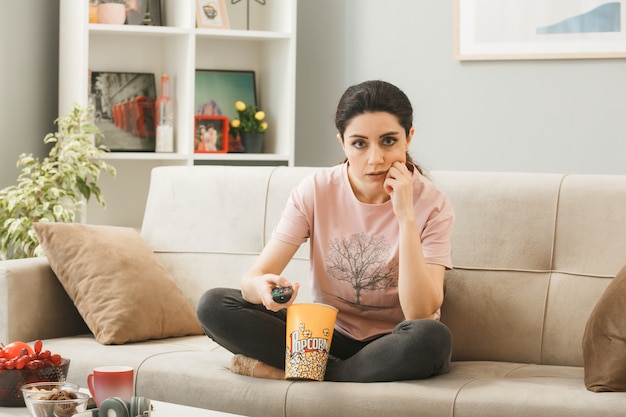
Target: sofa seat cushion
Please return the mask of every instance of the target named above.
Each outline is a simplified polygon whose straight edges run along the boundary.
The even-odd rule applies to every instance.
[[[454,417],[468,416],[497,417],[519,415],[538,417],[566,416],[570,417],[609,416],[614,417],[623,416],[626,403],[626,396],[621,394],[613,395],[600,395],[586,390],[583,380],[583,368],[574,367],[539,365],[531,365],[526,369],[522,368],[503,377],[481,377],[468,382],[459,393],[456,399]]]
[[[71,360],[67,380],[85,387],[87,386],[87,376],[95,367],[109,365],[123,365],[130,366],[139,371],[142,365],[147,359],[174,352],[192,351],[205,353],[220,347],[205,335],[193,336],[188,336],[129,343],[122,345],[103,345],[98,342],[91,333],[85,335],[50,339],[44,340],[44,348]]]
[[[131,228],[123,227],[60,223],[39,222],[34,227],[51,267],[95,337],[101,344],[120,344],[128,342],[203,333],[194,310],[167,269],[161,264],[138,232]]]
[[[288,381],[261,379],[233,374],[228,368],[233,355],[221,346],[211,352],[195,351],[172,352],[150,357],[141,365],[136,384],[136,395],[168,402],[181,403],[195,407],[222,411],[244,416],[284,416],[285,399],[292,383]]]

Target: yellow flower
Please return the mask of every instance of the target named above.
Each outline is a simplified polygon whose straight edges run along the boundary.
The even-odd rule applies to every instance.
[[[230,124],[232,133],[235,134],[253,132],[262,133],[266,131],[268,125],[264,120],[266,116],[266,113],[253,104],[248,105],[242,101],[236,101],[235,106],[238,116],[232,120]]]

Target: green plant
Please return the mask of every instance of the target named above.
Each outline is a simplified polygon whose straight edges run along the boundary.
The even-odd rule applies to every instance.
[[[33,223],[39,221],[62,222],[73,222],[77,213],[83,213],[85,203],[93,196],[100,205],[105,206],[98,183],[101,172],[107,172],[113,176],[117,175],[115,169],[100,158],[108,151],[104,146],[95,145],[102,133],[93,123],[93,108],[74,105],[72,111],[67,115],[54,121],[58,126],[58,132],[46,134],[43,142],[54,144],[47,155],[41,162],[31,154],[21,154],[16,165],[22,169],[15,184],[0,190],[0,259],[22,258],[43,255],[36,235],[32,227]]]
[[[265,120],[265,113],[253,105],[247,105],[242,101],[236,101],[235,106],[238,113],[238,118],[233,119],[230,123],[232,129],[235,134],[242,132],[246,133],[249,132],[264,133],[267,129],[268,125]]]

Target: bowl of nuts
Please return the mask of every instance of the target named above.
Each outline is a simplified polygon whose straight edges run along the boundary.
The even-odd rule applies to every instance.
[[[14,342],[3,347],[0,351],[0,406],[19,407],[25,405],[21,389],[23,385],[35,382],[64,382],[69,368],[70,361],[57,354],[53,354],[48,350],[42,350],[42,341],[36,341],[33,347],[23,342]]]
[[[24,402],[33,417],[69,417],[86,410],[90,396],[86,393],[80,392],[78,385],[64,382],[53,383],[47,382],[26,384],[21,387]]]

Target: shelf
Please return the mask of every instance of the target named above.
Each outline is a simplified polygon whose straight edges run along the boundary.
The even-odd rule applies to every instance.
[[[90,34],[99,34],[133,36],[133,35],[150,36],[165,37],[173,35],[187,35],[193,32],[187,29],[164,26],[152,26],[130,25],[93,24],[89,24],[88,26]]]
[[[288,39],[292,38],[292,34],[284,32],[257,31],[247,30],[211,29],[188,29],[164,26],[117,25],[105,24],[88,24],[90,34],[97,35],[145,36],[166,37],[174,35],[194,35],[200,39],[218,39],[240,41],[258,41]]]
[[[191,155],[185,155],[177,153],[138,152],[108,152],[100,159],[107,160],[134,160],[157,161],[161,160],[166,161],[188,161],[193,160],[202,161],[200,160],[209,161],[263,161],[289,162],[290,159],[288,155],[268,153],[259,154],[247,153],[198,153]]]
[[[293,166],[295,142],[295,87],[297,0],[273,0],[262,6],[256,6],[248,21],[245,7],[236,7],[226,1],[231,29],[196,28],[196,0],[161,0],[163,26],[93,24],[88,22],[88,2],[81,0],[60,0],[59,45],[59,115],[67,114],[75,103],[86,106],[90,101],[102,105],[110,100],[90,96],[88,71],[151,73],[157,77],[156,96],[160,93],[159,75],[166,72],[170,78],[170,91],[174,104],[174,153],[140,152],[108,152],[102,158],[117,169],[117,177],[101,179],[102,194],[107,202],[106,210],[90,204],[87,213],[87,222],[140,227],[152,168],[159,166],[223,165],[242,166]],[[267,154],[229,153],[195,154],[193,150],[195,102],[196,91],[195,74],[197,69],[209,69],[254,71],[257,103],[266,112],[269,125],[264,148]],[[131,95],[133,86],[127,86]]]
[[[196,29],[195,32],[197,38],[208,39],[223,39],[259,41],[277,39],[289,39],[293,36],[289,33],[279,32],[258,31],[236,30],[212,29]]]
[[[178,161],[187,161],[189,158],[189,156],[176,153],[168,153],[146,152],[108,152],[101,159],[108,160],[152,160],[159,161],[157,160]]]
[[[193,160],[228,161],[267,161],[288,162],[290,158],[288,155],[264,153],[263,154],[243,153],[217,153],[213,154],[193,154]]]

